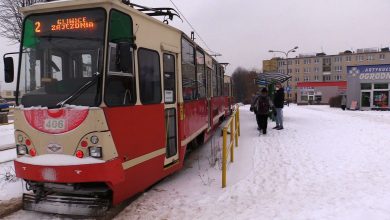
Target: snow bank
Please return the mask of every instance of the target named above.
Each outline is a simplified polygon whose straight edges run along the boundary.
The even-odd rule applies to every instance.
[[[82,158],[78,158],[74,156],[69,155],[51,154],[44,154],[46,155],[41,155],[33,157],[27,156],[20,157],[15,160],[22,163],[24,163],[33,165],[52,166],[59,166],[78,165],[93,164],[104,163],[105,161],[90,157]]]
[[[10,148],[8,147],[15,144],[14,133],[14,125],[12,124],[8,124],[10,125],[0,125],[0,151],[1,149]]]

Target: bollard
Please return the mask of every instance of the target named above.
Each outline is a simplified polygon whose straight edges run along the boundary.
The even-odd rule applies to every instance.
[[[227,169],[226,165],[227,157],[226,159],[227,155],[226,145],[227,129],[225,128],[223,128],[223,135],[222,158],[222,188],[225,188],[226,186],[226,175]]]
[[[234,132],[235,134],[234,125],[234,120],[231,120],[230,127],[231,132],[230,133],[230,145],[229,143],[230,149],[230,155],[231,153],[230,161],[233,162],[234,162]]]

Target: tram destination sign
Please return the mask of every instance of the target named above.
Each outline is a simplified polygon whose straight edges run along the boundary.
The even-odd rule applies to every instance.
[[[357,77],[361,80],[390,80],[390,65],[384,64],[386,65],[372,65],[352,66],[348,66],[347,69],[348,75],[352,76],[353,77]]]
[[[104,28],[105,15],[103,10],[99,9],[92,9],[88,10],[83,10],[63,12],[54,14],[53,13],[47,14],[35,14],[27,17],[24,25],[26,32],[29,36],[33,35],[28,33],[33,33],[34,36],[40,37],[47,36],[65,36],[62,34],[66,34],[66,36],[84,35],[93,36],[98,33],[103,32]]]

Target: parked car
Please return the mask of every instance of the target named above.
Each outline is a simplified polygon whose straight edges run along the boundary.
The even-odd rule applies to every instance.
[[[5,99],[0,99],[0,112],[7,112],[8,114],[9,110],[9,106],[10,107],[8,103]]]

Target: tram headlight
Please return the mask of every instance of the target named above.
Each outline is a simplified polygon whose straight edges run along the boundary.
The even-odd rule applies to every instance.
[[[89,147],[89,154],[91,157],[98,158],[102,158],[102,147]]]
[[[20,155],[24,155],[28,154],[28,149],[26,145],[18,145],[16,146],[17,152],[17,154]]]

